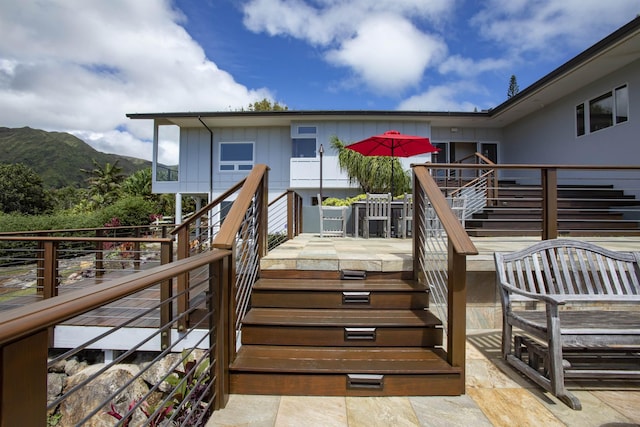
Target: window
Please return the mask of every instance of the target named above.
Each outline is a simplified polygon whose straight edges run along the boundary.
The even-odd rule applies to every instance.
[[[615,90],[615,100],[616,104],[615,113],[615,122],[616,124],[628,121],[628,89],[626,85],[620,87]]]
[[[576,106],[576,136],[584,136],[587,132],[591,133],[628,121],[628,89],[627,85],[622,85],[615,89]]]
[[[303,125],[295,125],[292,129],[292,151],[291,158],[316,158],[317,126],[305,124]]]
[[[254,142],[220,142],[220,171],[247,171],[251,170],[254,164]]]
[[[611,92],[594,99],[589,102],[590,133],[613,125],[613,96]]]
[[[155,177],[156,181],[173,182],[177,182],[179,178],[179,161],[180,139],[180,128],[175,125],[159,125],[157,128],[157,148],[155,161],[156,163],[156,173]]]
[[[302,135],[303,134],[310,134],[315,135],[317,132],[317,128],[314,126],[298,126],[298,134]]]
[[[581,136],[585,134],[585,119],[584,104],[581,104],[576,107],[576,123],[577,127],[576,131],[578,136]]]
[[[316,138],[292,138],[292,158],[316,157]]]

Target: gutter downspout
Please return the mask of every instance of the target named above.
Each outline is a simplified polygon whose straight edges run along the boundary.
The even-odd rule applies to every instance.
[[[210,134],[210,152],[209,183],[209,191],[207,204],[213,200],[212,194],[213,192],[213,177],[212,179],[213,171],[213,133],[211,129],[207,126],[201,118],[201,116],[198,116],[198,119],[203,126],[207,129]]]
[[[210,161],[208,176],[209,174],[209,188],[207,204],[213,200],[213,133],[212,131],[201,118],[201,116],[198,116],[198,119],[202,125],[206,128],[210,135],[210,152],[209,163]],[[213,224],[213,214],[211,210],[207,213],[208,217],[208,224]],[[213,238],[211,228],[207,226],[208,230],[208,241],[211,242]],[[200,223],[196,226],[200,229]]]

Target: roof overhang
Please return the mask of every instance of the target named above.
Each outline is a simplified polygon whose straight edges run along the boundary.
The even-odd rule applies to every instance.
[[[456,113],[440,112],[408,111],[300,111],[286,111],[230,112],[190,112],[135,114],[126,114],[130,119],[153,119],[166,124],[172,124],[181,127],[202,127],[204,122],[209,128],[220,127],[255,127],[278,126],[289,126],[294,122],[305,122],[314,123],[326,121],[382,121],[386,120],[403,121],[422,121],[427,122],[434,126],[472,126],[476,127],[487,126],[488,112],[476,113],[460,112]]]

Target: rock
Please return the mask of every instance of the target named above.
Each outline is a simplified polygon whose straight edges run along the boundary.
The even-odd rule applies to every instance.
[[[166,356],[157,362],[155,363],[148,362],[143,364],[143,369],[148,367],[148,369],[142,373],[142,377],[148,384],[156,384],[160,383],[159,390],[163,392],[168,392],[172,388],[166,381],[162,381],[169,373],[173,372],[174,365],[178,364],[176,368],[182,371],[182,365],[180,362],[182,358],[181,354],[173,354],[173,353]]]
[[[72,376],[76,374],[87,367],[88,366],[86,361],[81,361],[83,362],[78,361],[78,359],[74,357],[66,361],[64,371],[68,376]]]
[[[48,373],[47,378],[47,402],[48,404],[55,400],[62,392],[66,377],[65,373]]]
[[[86,415],[85,411],[98,407],[122,386],[138,374],[140,370],[136,365],[115,365],[82,387],[80,391],[73,393],[60,405],[61,420],[58,426],[76,426]],[[149,389],[142,379],[138,378],[123,391],[119,393],[113,401],[109,401],[84,425],[92,427],[103,427],[115,425],[117,419],[107,413],[111,408],[111,403],[119,414],[126,413],[130,404],[147,394]],[[103,367],[103,364],[97,364],[89,367],[68,378],[67,382],[64,388],[65,393],[75,386],[85,381]],[[146,419],[142,411],[136,410],[130,425],[141,425]]]

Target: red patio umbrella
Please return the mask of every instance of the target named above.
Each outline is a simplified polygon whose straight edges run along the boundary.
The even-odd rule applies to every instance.
[[[420,136],[405,135],[395,130],[390,130],[380,135],[372,136],[361,141],[345,146],[347,148],[367,156],[405,157],[410,157],[421,154],[437,152],[439,150],[431,144],[429,138]],[[392,169],[391,192],[393,197],[393,161],[392,164]]]

